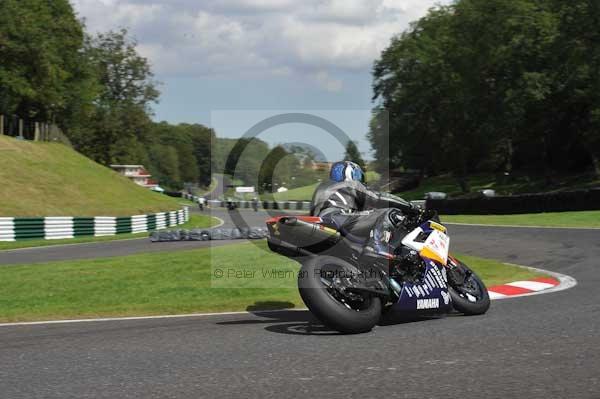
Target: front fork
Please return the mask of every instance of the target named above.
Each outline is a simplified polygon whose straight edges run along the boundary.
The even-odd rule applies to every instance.
[[[454,287],[462,286],[472,275],[472,271],[469,270],[460,266],[460,262],[453,257],[448,255],[448,261],[446,266],[448,278],[448,283]]]

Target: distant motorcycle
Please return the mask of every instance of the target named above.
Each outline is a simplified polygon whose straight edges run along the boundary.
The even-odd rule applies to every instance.
[[[232,211],[236,209],[237,207],[236,203],[234,201],[228,200],[226,203],[226,207],[228,211]]]
[[[394,253],[380,253],[364,250],[365,242],[357,242],[356,237],[346,237],[340,231],[325,225],[320,217],[298,216],[284,216],[272,218],[267,221],[269,231],[268,244],[271,250],[296,260],[302,264],[298,277],[299,292],[308,309],[327,326],[344,333],[359,333],[369,331],[375,326],[384,310],[408,313],[439,314],[447,313],[454,309],[466,315],[484,314],[490,306],[489,295],[483,282],[468,266],[449,255],[449,238],[446,227],[441,224],[435,213],[423,212],[386,238],[395,246]],[[391,233],[376,228],[371,231],[371,237]]]

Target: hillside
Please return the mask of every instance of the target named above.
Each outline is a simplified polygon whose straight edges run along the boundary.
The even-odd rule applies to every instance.
[[[285,192],[279,193],[274,193],[273,196],[276,201],[301,200],[307,201],[311,201],[314,192],[319,183],[317,183],[310,185],[291,189]],[[380,179],[380,175],[376,172],[370,171],[366,173],[366,183],[372,183],[376,182]]]
[[[288,190],[288,191],[280,193],[273,193],[273,196],[276,201],[301,200],[310,201],[316,188],[319,184],[317,183],[310,185]]]
[[[0,216],[22,217],[41,216],[123,216],[177,209],[182,206],[174,199],[148,190],[133,183],[109,169],[100,165],[69,148],[60,144],[21,141],[0,135]]]

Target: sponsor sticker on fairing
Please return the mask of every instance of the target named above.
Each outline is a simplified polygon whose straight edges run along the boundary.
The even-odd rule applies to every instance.
[[[446,227],[440,224],[433,221],[430,221],[430,226],[431,228],[439,231],[443,233],[446,233],[447,230]]]
[[[383,240],[384,242],[389,243],[391,239],[392,235],[392,232],[388,231],[384,231],[384,235]]]
[[[444,301],[444,304],[447,305],[450,303],[451,298],[448,292],[442,291],[441,294]]]
[[[435,309],[439,308],[439,298],[432,298],[430,299],[418,299],[416,303],[416,308],[417,310],[430,309]]]
[[[437,230],[433,230],[425,241],[423,249],[420,251],[420,255],[434,260],[446,265],[448,257],[449,241],[449,237],[445,234]]]

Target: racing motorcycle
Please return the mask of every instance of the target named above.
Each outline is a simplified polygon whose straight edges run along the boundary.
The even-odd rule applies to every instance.
[[[449,254],[449,238],[447,230],[434,212],[422,212],[391,231],[382,224],[374,227],[367,238],[362,240],[326,224],[320,217],[306,216],[281,216],[268,219],[267,226],[269,231],[268,244],[271,250],[298,261],[302,266],[298,274],[299,292],[308,309],[327,326],[343,333],[360,333],[370,331],[379,321],[383,312],[391,311],[413,314],[445,314],[455,310],[466,315],[476,315],[485,313],[490,305],[489,295],[483,282],[469,267]],[[367,244],[369,238],[371,242],[386,241],[386,248],[393,248],[392,254]]]

